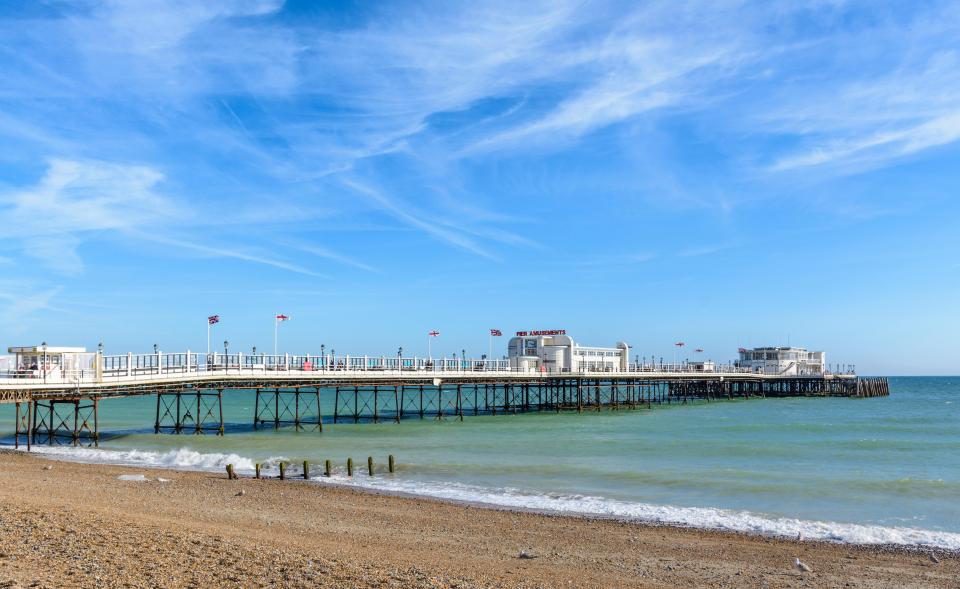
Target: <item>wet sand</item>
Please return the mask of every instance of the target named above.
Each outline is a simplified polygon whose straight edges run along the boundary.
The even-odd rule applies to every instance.
[[[6,451],[0,453],[0,587],[317,587],[897,587],[958,587],[960,558],[941,554],[937,564],[926,553],[778,539],[699,530],[496,510],[294,481],[231,479],[220,473],[189,472],[67,463]],[[147,482],[118,480],[119,475],[146,474]],[[792,566],[796,556],[809,565],[812,572],[800,572]]]

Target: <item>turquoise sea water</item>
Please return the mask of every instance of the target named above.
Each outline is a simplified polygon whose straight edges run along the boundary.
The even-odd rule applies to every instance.
[[[464,420],[406,419],[401,423],[326,424],[324,433],[264,430],[252,431],[253,393],[235,390],[225,393],[226,436],[154,435],[152,428],[156,399],[144,397],[102,401],[100,413],[100,431],[113,434],[101,442],[100,451],[59,447],[51,451],[70,459],[220,470],[228,460],[247,470],[256,462],[311,460],[319,472],[324,459],[332,459],[341,471],[348,455],[353,457],[361,475],[349,481],[339,475],[334,482],[503,505],[612,516],[849,541],[921,543],[960,549],[960,378],[890,378],[891,397],[871,399],[780,399],[728,401],[593,413],[548,413],[468,417]],[[385,462],[387,454],[395,454],[401,467],[395,476],[366,477],[366,456]],[[12,407],[3,407],[0,416],[4,444],[11,444]]]

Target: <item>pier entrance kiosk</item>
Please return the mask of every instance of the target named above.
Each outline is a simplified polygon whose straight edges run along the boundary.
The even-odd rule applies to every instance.
[[[20,378],[40,379],[46,382],[69,382],[95,375],[100,365],[96,361],[97,353],[87,351],[82,347],[58,347],[42,345],[23,347],[8,347],[8,353],[13,354],[12,363],[12,370],[15,377]]]

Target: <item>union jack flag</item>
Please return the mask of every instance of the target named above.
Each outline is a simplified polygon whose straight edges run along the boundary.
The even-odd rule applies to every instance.
[[[681,347],[685,346],[685,343],[681,341],[682,342],[678,342],[674,344],[676,345],[674,346]]]
[[[704,350],[702,348],[698,348],[694,350],[697,353],[702,353]]]
[[[219,315],[212,315],[208,317],[208,323],[209,325],[213,325],[219,323],[220,319]]]
[[[436,337],[440,335],[440,332],[436,330],[431,330],[428,335],[431,337]]]
[[[491,329],[490,331],[490,335],[493,336],[502,336],[502,331],[498,329]]]
[[[290,317],[286,315],[282,314],[277,314],[276,317],[276,321],[280,322],[281,321],[286,321],[290,319]]]

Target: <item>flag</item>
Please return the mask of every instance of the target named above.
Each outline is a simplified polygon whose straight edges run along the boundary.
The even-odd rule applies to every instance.
[[[683,342],[678,342],[674,344],[678,347],[682,347],[686,344]]]
[[[694,352],[698,353],[702,353],[704,350],[700,348],[698,348],[694,350],[696,351]]]
[[[747,349],[742,347],[741,346],[738,350],[739,353],[746,353],[747,351]]]
[[[289,316],[282,314],[277,314],[276,317],[276,321],[280,322],[289,320],[290,318]]]
[[[436,330],[431,330],[428,335],[431,337],[436,337],[440,335],[440,332]]]
[[[208,317],[208,323],[209,325],[213,325],[219,323],[220,319],[219,315],[212,315]]]
[[[490,329],[490,335],[493,336],[502,336],[502,331],[498,329]]]

